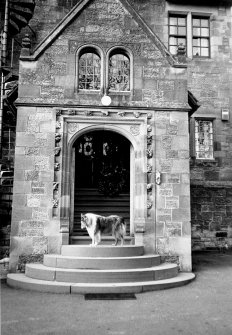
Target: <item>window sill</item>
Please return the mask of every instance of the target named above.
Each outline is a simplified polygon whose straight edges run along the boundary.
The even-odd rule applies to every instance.
[[[114,96],[115,95],[128,95],[128,96],[132,94],[132,91],[108,91],[108,95],[110,96],[110,95]]]
[[[215,162],[215,158],[210,158],[212,159],[208,158],[196,158],[196,160],[195,158],[196,162],[203,162],[201,161],[206,162]]]
[[[82,94],[101,94],[101,91],[99,90],[77,90],[77,92],[75,93]]]

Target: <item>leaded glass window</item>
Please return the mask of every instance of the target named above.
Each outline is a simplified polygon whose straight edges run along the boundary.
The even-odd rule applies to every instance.
[[[213,122],[208,120],[195,120],[195,146],[196,158],[199,159],[213,159]]]
[[[116,91],[129,91],[130,89],[130,59],[125,55],[121,53],[116,53],[118,54],[113,54],[109,59],[109,90]]]
[[[186,48],[187,40],[187,25],[186,16],[172,15],[170,16],[169,17],[169,51],[174,55],[176,55],[177,51],[178,45],[183,44]]]
[[[100,90],[101,82],[101,60],[98,54],[97,54],[93,52],[87,52],[83,54],[82,54],[79,59],[79,89],[92,90]]]
[[[193,37],[192,35],[193,41],[192,40],[193,46],[193,56],[208,57],[210,56],[210,41],[209,36],[210,38],[209,27],[209,19],[205,17],[193,17],[192,20],[192,27]]]

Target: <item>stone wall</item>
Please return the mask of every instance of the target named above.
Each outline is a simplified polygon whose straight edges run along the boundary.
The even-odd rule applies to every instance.
[[[147,143],[144,135],[143,150],[137,153],[136,159],[140,161],[137,172],[143,183],[137,187],[143,192],[142,197],[141,222],[147,222],[143,240],[146,246],[151,246],[155,250],[155,238],[158,233],[157,250],[166,258],[178,258],[181,270],[191,271],[190,207],[189,184],[189,155],[187,87],[187,74],[186,67],[182,65],[172,66],[173,59],[168,56],[158,38],[142,23],[138,24],[139,17],[129,9],[124,0],[96,0],[89,3],[84,10],[65,26],[61,34],[51,43],[50,39],[44,42],[44,49],[38,58],[22,57],[20,67],[17,131],[15,158],[15,174],[13,208],[11,240],[11,271],[23,268],[24,260],[39,260],[43,253],[60,252],[61,238],[60,211],[69,213],[68,193],[64,192],[62,199],[62,208],[56,206],[56,214],[54,218],[53,186],[60,182],[68,184],[67,157],[63,156],[62,144],[66,135],[59,123],[61,154],[66,165],[62,167],[60,177],[55,181],[54,169],[56,144],[55,135],[57,124],[55,109],[64,108],[65,117],[78,125],[78,120],[87,120],[87,128],[96,124],[105,126],[104,118],[110,118],[111,128],[119,124],[129,128],[139,121],[141,111],[147,116],[148,122],[145,132],[151,135]],[[133,64],[133,89],[129,92],[110,95],[112,100],[110,107],[101,111],[101,94],[92,92],[87,94],[78,91],[76,87],[76,65],[78,49],[84,44],[96,45],[102,52],[106,74],[106,55],[111,48],[118,45],[129,50]],[[46,35],[49,23],[41,27],[40,36]],[[146,187],[150,184],[154,185],[150,192]],[[57,7],[58,14],[54,19],[63,15]],[[48,11],[48,0],[44,8]],[[161,185],[157,177],[160,173]],[[145,216],[152,210],[152,215]],[[154,230],[157,222],[157,231]],[[36,14],[33,19],[37,21]]]
[[[11,232],[11,270],[17,270],[18,261],[19,255],[31,255],[35,257],[50,252],[59,252],[59,247],[61,243],[59,231],[60,227],[52,218],[54,169],[55,117],[54,112],[48,108],[22,107],[18,109],[17,130],[15,154],[15,171],[14,178]]]
[[[214,182],[204,185],[191,185],[191,200],[192,222],[192,250],[203,250],[218,249],[224,251],[229,248],[232,248],[232,184],[231,182],[226,186],[221,185]]]
[[[155,114],[155,135],[156,157],[156,169],[161,175],[160,184],[157,185],[155,204],[156,208],[156,220],[157,249],[161,255],[172,256],[178,253],[181,269],[191,270],[191,237],[190,214],[190,201],[189,158],[188,115],[183,113],[174,112],[168,113],[161,112]]]

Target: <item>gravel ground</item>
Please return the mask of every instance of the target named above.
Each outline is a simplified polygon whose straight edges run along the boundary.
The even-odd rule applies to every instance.
[[[137,294],[135,300],[87,300],[81,295],[58,295],[19,290],[10,288],[2,281],[1,286],[1,317],[2,335],[46,334],[53,335],[150,335],[202,335],[232,335],[232,253],[222,253],[207,252],[193,254],[193,269],[197,278],[191,283],[183,287],[160,291]]]

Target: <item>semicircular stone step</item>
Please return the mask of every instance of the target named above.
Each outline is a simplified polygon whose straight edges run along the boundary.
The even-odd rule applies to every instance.
[[[160,263],[160,255],[147,255],[127,257],[81,257],[67,256],[47,254],[48,255],[44,255],[44,260],[43,264],[48,267],[66,268],[73,269],[120,269],[147,268],[161,264]]]
[[[107,293],[142,293],[148,291],[153,291],[178,287],[185,285],[189,283],[196,278],[193,273],[179,273],[178,276],[172,278],[161,280],[142,282],[116,283],[78,283],[80,284],[62,282],[43,280],[33,279],[25,276],[25,274],[19,273],[9,273],[7,276],[7,284],[11,287],[19,289],[30,290],[41,292],[53,293],[68,294],[77,294],[96,293],[100,294]]]
[[[109,245],[88,246],[84,245],[63,245],[61,249],[61,255],[65,256],[86,257],[121,257],[140,256],[144,254],[144,246],[132,245],[115,246]]]
[[[148,268],[130,269],[119,269],[103,270],[81,269],[69,269],[49,267],[45,266],[41,264],[27,264],[25,273],[27,277],[36,279],[62,282],[83,283],[121,283],[126,282],[147,281],[151,281],[171,278],[177,276],[178,272],[178,266],[175,264],[171,264],[165,263],[158,266]]]

